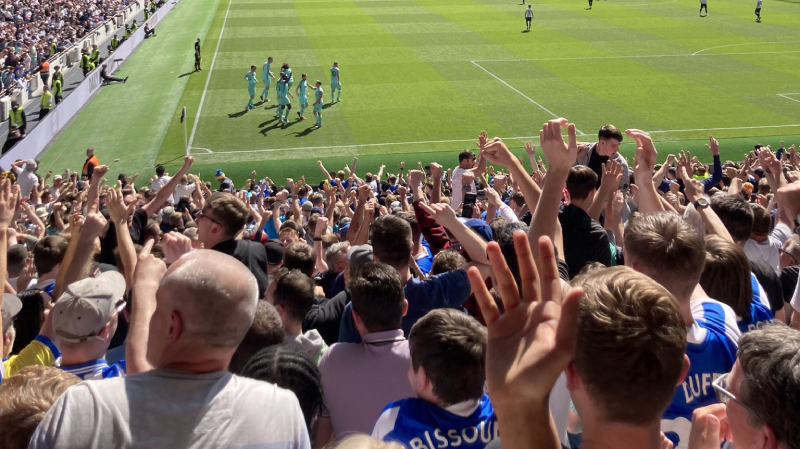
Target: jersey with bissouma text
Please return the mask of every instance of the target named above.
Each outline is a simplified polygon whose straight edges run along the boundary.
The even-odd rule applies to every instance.
[[[490,442],[500,436],[496,416],[490,402],[488,395],[483,395],[479,401],[471,403],[478,406],[470,413],[464,416],[452,412],[446,409],[418,398],[411,398],[390,403],[380,415],[371,436],[383,441],[392,441],[400,443],[409,449],[442,449],[452,447],[462,449],[482,449]]]
[[[752,330],[761,329],[763,326],[772,322],[774,317],[771,308],[768,297],[755,276],[751,273],[751,281],[753,294],[751,303],[749,307],[750,315],[750,320],[739,319],[737,323],[742,334]]]
[[[661,430],[674,444],[675,449],[686,449],[691,428],[692,413],[695,409],[717,403],[716,395],[711,383],[721,375],[730,372],[735,362],[740,334],[734,311],[728,306],[718,301],[708,298],[691,300],[691,312],[695,322],[687,333],[687,346],[686,353],[690,362],[690,369],[685,379],[676,389],[674,396],[661,421]]]

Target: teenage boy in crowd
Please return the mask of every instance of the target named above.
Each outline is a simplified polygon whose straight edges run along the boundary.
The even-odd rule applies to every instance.
[[[400,443],[411,448],[452,446],[467,449],[481,449],[498,436],[497,421],[488,396],[484,392],[485,376],[486,328],[472,317],[454,309],[438,309],[429,313],[415,324],[409,336],[411,363],[408,375],[417,397],[393,402],[387,405],[373,429],[372,436],[383,441]]]

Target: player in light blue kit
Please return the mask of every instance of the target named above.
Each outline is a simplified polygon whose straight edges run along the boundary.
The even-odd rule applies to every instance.
[[[253,108],[253,102],[255,95],[256,91],[256,87],[258,80],[256,73],[257,68],[254,64],[251,68],[250,72],[247,73],[244,78],[248,83],[249,100],[246,107],[246,112]]]
[[[300,121],[306,119],[303,115],[304,110],[308,107],[307,81],[307,76],[305,73],[301,75],[301,80],[297,86],[296,91],[298,98],[300,109],[297,113]]]
[[[288,89],[288,78],[285,73],[284,73],[276,84],[276,92],[278,99],[278,109],[277,116],[280,122],[284,123],[288,123],[288,117],[291,106]]]
[[[264,88],[261,95],[261,100],[264,102],[269,102],[268,95],[269,89],[271,84],[271,80],[275,78],[271,70],[271,65],[273,61],[273,57],[268,57],[267,62],[265,62],[262,68],[262,81],[264,85]]]
[[[288,81],[288,90],[290,93],[294,82],[293,79],[292,69],[288,63],[284,63],[281,70],[281,73],[285,73],[287,77]],[[288,95],[291,96],[291,94]]]
[[[313,104],[313,113],[315,117],[316,121],[314,128],[321,128],[322,124],[322,119],[321,115],[323,102],[323,95],[324,93],[321,87],[322,83],[318,79],[315,84],[315,101]]]
[[[338,93],[336,97],[336,102],[342,101],[340,99],[341,92],[340,71],[338,66],[338,62],[334,62],[330,70],[331,76],[331,103],[334,103],[334,93],[338,88]]]

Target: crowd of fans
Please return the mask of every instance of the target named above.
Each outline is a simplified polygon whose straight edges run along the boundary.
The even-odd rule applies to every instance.
[[[113,18],[131,4],[131,0],[81,0],[67,1],[45,0],[5,0],[0,3],[0,12],[3,16],[0,22],[0,91],[25,90],[32,75],[41,69],[41,64],[49,58],[68,49],[92,30]]]
[[[659,156],[648,132],[604,126],[593,143],[577,142],[575,127],[560,118],[542,125],[540,156],[529,142],[526,161],[513,155],[501,139],[479,135],[477,152],[462,150],[453,169],[438,163],[362,172],[357,161],[331,172],[321,163],[306,176],[277,183],[252,171],[251,179],[234,181],[218,169],[211,180],[190,173],[192,157],[172,176],[160,165],[147,183],[122,173],[114,179],[90,148],[82,172],[40,173],[36,160],[20,161],[0,176],[0,273],[4,359],[0,387],[0,448],[194,447],[347,448],[667,448],[718,449],[725,440],[739,449],[800,448],[800,428],[793,413],[800,409],[800,292],[797,281],[800,258],[800,156],[793,148],[757,147],[740,161],[720,161],[718,141],[709,137],[710,165],[689,153]],[[628,137],[638,144],[631,162],[618,153],[620,143]]]

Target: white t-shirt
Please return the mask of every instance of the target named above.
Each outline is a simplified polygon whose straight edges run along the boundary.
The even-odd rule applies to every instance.
[[[155,179],[151,184],[151,190],[155,192],[159,191],[162,187],[168,183],[172,178],[173,177],[166,176],[162,176],[160,177]]]
[[[186,196],[191,199],[192,191],[193,193],[197,185],[193,184],[188,184],[184,185],[180,184],[176,186],[175,192],[173,195],[175,204],[180,201],[181,197]]]
[[[528,18],[532,18],[532,10],[533,9],[529,8],[525,10],[525,17]]]
[[[17,177],[17,181],[16,181],[20,188],[20,194],[22,198],[30,197],[31,190],[39,185],[38,178],[34,172],[28,171],[15,167],[14,170]]]
[[[753,239],[749,239],[745,242],[744,251],[750,261],[762,260],[768,263],[776,272],[779,268],[779,251],[787,239],[791,236],[792,232],[787,226],[779,223],[773,230],[768,237],[763,243],[759,243]]]
[[[155,370],[124,377],[83,382],[66,390],[53,405],[36,430],[29,445],[31,449],[65,447],[89,449],[166,448],[241,448],[310,449],[308,433],[298,401],[293,393],[266,382],[240,377],[224,371],[200,374],[169,370]]]
[[[452,187],[452,197],[451,206],[454,210],[458,210],[463,201],[464,193],[470,193],[477,194],[477,190],[474,183],[468,188],[466,192],[463,192],[463,187],[461,178],[463,174],[469,170],[464,169],[459,166],[453,170],[451,183]]]

